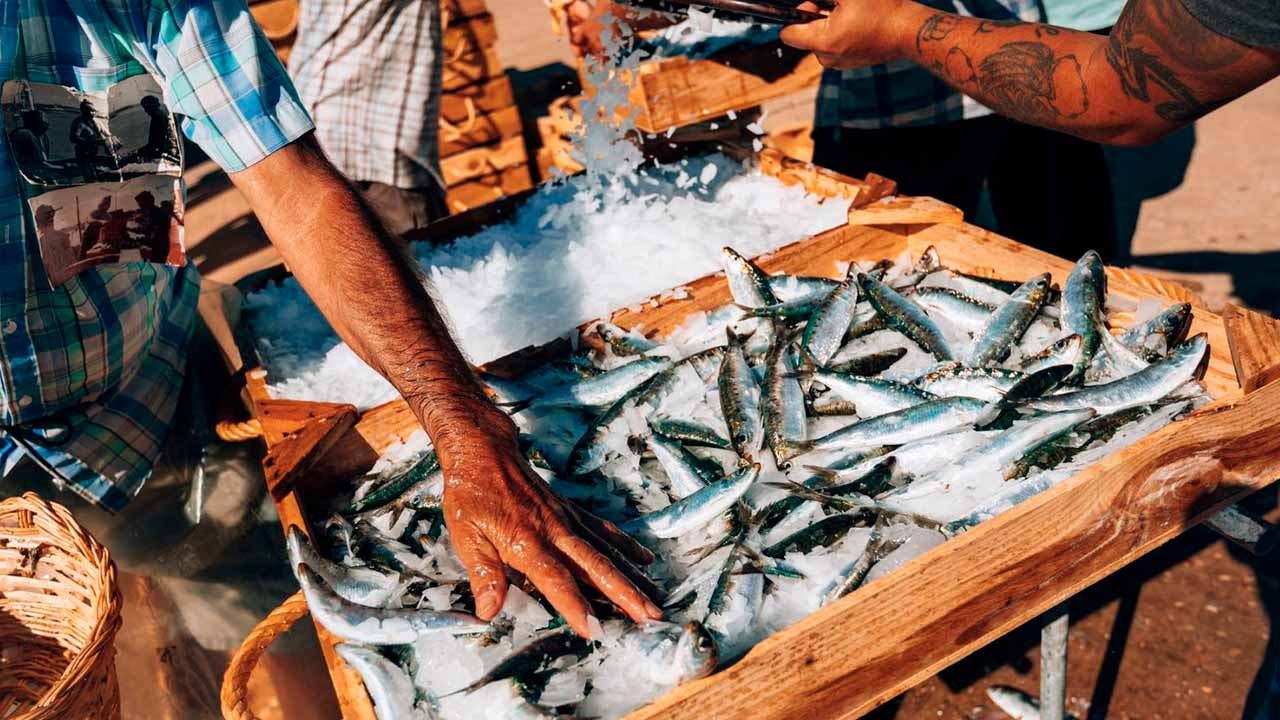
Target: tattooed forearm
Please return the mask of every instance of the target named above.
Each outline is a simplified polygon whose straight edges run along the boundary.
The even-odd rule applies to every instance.
[[[925,43],[943,42],[960,23],[960,17],[941,13],[935,13],[924,21],[917,33],[916,42],[917,52],[923,54]]]

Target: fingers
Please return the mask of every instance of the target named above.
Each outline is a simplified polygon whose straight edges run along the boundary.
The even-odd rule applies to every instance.
[[[643,565],[651,564],[655,559],[653,553],[631,537],[620,530],[612,523],[583,510],[575,510],[574,514],[579,523],[599,538],[617,548],[631,561]]]
[[[820,7],[813,2],[808,2],[806,1],[797,6],[797,9],[801,11],[814,12],[820,12]]]
[[[507,555],[507,562],[515,569],[523,573],[538,589],[561,615],[575,632],[585,638],[592,638],[587,618],[591,615],[590,605],[579,589],[573,575],[558,558],[552,547],[544,545],[540,542],[530,542],[519,546]]]
[[[556,541],[557,548],[572,562],[577,564],[601,592],[637,622],[652,619],[662,619],[661,610],[652,602],[606,557],[589,543],[576,535],[565,534]]]
[[[815,50],[822,46],[822,42],[827,30],[829,20],[824,18],[809,23],[784,27],[781,31],[780,38],[785,44],[804,50]]]
[[[498,552],[485,537],[473,531],[465,531],[458,535],[453,535],[454,546],[467,570],[475,602],[477,617],[486,621],[491,620],[501,609],[504,604],[507,586],[504,564]]]
[[[579,524],[580,535],[584,538],[603,554],[647,597],[656,603],[662,599],[663,594],[656,584],[635,564],[620,551],[615,545],[604,540],[595,533],[587,526]]]

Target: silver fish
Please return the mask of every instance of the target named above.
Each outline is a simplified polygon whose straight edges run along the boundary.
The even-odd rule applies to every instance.
[[[412,679],[401,668],[371,648],[339,642],[334,649],[342,660],[358,673],[373,702],[376,720],[415,720],[422,716],[414,710],[414,702],[417,692]]]
[[[790,321],[798,321],[809,317],[821,306],[822,298],[816,300],[806,297],[797,300],[759,307],[743,307],[743,311],[748,317],[767,318]]]
[[[1188,382],[1202,378],[1209,359],[1207,340],[1205,334],[1198,334],[1175,348],[1167,357],[1135,373],[1109,383],[1089,386],[1076,391],[1034,399],[1026,403],[1027,407],[1046,412],[1056,412],[1094,407],[1101,415],[1131,407],[1154,403],[1166,397]]]
[[[553,389],[534,398],[527,404],[531,407],[605,407],[615,402],[656,375],[673,368],[673,361],[663,358],[642,358],[610,371]]]
[[[720,366],[718,380],[719,398],[724,419],[730,431],[730,439],[738,455],[749,460],[760,449],[764,440],[764,432],[761,416],[761,394],[754,372],[745,355],[740,341],[733,332],[728,331],[728,347]]]
[[[778,304],[778,300],[771,289],[768,276],[750,260],[744,257],[731,248],[723,247],[721,253],[723,266],[734,301],[744,307],[755,308]]]
[[[901,295],[882,282],[864,274],[859,274],[858,279],[860,287],[878,314],[884,317],[888,325],[902,333],[938,359],[945,361],[954,359],[954,354],[938,327],[919,306]]]
[[[814,450],[847,450],[868,449],[885,445],[899,445],[945,433],[965,427],[986,424],[999,413],[999,408],[993,404],[973,398],[955,397],[931,400],[912,407],[860,421],[813,440],[798,444],[801,450],[808,452]]]
[[[619,527],[625,532],[663,538],[674,538],[702,527],[731,507],[744,495],[759,476],[760,464],[742,468],[724,480],[709,485],[689,496],[676,501],[667,507],[623,523]]]
[[[795,443],[805,440],[807,435],[807,423],[804,392],[794,374],[794,366],[790,358],[789,345],[785,340],[779,339],[767,357],[763,393],[762,421],[766,441],[779,467],[784,467],[794,451]]]
[[[671,494],[678,499],[694,494],[716,479],[708,479],[700,469],[696,458],[678,442],[669,439],[655,432],[647,440],[649,448],[658,460],[669,480]]]
[[[619,640],[620,645],[636,652],[646,659],[641,671],[653,683],[671,686],[709,675],[714,671],[719,661],[719,649],[713,637],[701,623],[694,621],[681,625],[654,620],[625,633]]]
[[[982,327],[996,307],[968,296],[952,288],[937,286],[918,287],[912,298],[931,315],[936,313],[955,323],[963,329],[972,332]]]
[[[400,579],[398,573],[384,573],[365,567],[348,567],[335,563],[320,555],[296,526],[290,526],[286,534],[286,547],[291,566],[296,571],[302,564],[314,570],[334,592],[344,599],[356,604],[371,607],[381,607],[391,598],[399,585]]]
[[[908,408],[938,398],[932,392],[913,386],[881,378],[860,376],[824,371],[819,371],[812,374],[813,380],[827,387],[833,395],[853,403],[858,415],[865,419]]]
[[[1080,258],[1069,275],[1062,292],[1060,317],[1063,330],[1067,333],[1081,336],[1081,347],[1071,373],[1065,382],[1076,383],[1083,380],[1085,372],[1092,363],[1102,344],[1102,334],[1106,332],[1102,324],[1102,310],[1106,289],[1106,276],[1100,257],[1095,251],[1089,251]]]
[[[783,275],[770,275],[767,280],[770,289],[778,300],[785,303],[802,300],[817,303],[840,284],[840,281],[824,277]]]
[[[805,326],[801,343],[807,354],[815,360],[819,366],[826,366],[838,352],[848,331],[853,323],[859,295],[856,277],[851,275],[842,284],[829,294],[813,313]]]
[[[627,331],[610,323],[601,323],[596,326],[596,330],[599,335],[608,345],[615,355],[622,357],[638,355],[642,355],[658,347],[656,343],[633,331]]]
[[[1083,341],[1079,334],[1071,334],[1056,340],[1035,355],[1025,359],[1020,368],[1023,372],[1032,373],[1050,367],[1060,365],[1074,365],[1081,350]]]
[[[822,604],[830,603],[857,589],[864,581],[872,566],[904,543],[906,539],[900,536],[894,537],[887,536],[882,533],[881,527],[878,523],[872,529],[871,536],[863,552],[837,572],[835,578],[821,590]]]
[[[1000,685],[987,688],[987,694],[991,701],[1013,720],[1040,720],[1041,714],[1038,702],[1030,695],[1016,688]]]
[[[649,424],[653,431],[673,440],[679,441],[686,445],[691,446],[727,449],[731,448],[730,441],[713,428],[698,422],[681,418],[661,417],[650,418]]]
[[[483,633],[489,629],[489,625],[472,615],[454,611],[435,612],[413,608],[403,609],[375,609],[354,604],[340,597],[309,567],[303,564],[296,571],[311,614],[323,626],[343,641],[368,645],[393,645],[413,643],[419,636],[440,632],[456,635]]]
[[[966,296],[994,307],[998,307],[1008,301],[1010,294],[994,287],[989,284],[946,269],[943,269],[923,281],[917,290],[934,286],[935,281],[944,282]]]
[[[961,396],[977,398],[990,402],[996,402],[1002,399],[1009,390],[1028,377],[1027,373],[998,367],[968,367],[958,364],[951,364],[931,371],[912,381],[915,387],[939,397],[950,397]]]
[[[1119,337],[1119,342],[1148,362],[1154,362],[1187,337],[1192,321],[1192,306],[1187,303],[1179,303],[1171,306],[1147,321],[1133,326]]]
[[[656,376],[616,401],[590,425],[571,450],[566,466],[571,475],[584,475],[600,468],[608,460],[609,446],[607,441],[610,433],[618,431],[614,428],[615,423],[624,422],[624,413],[629,408],[653,408],[663,395],[673,387],[677,379],[674,371],[667,371]]]
[[[1006,303],[993,312],[974,336],[974,342],[966,355],[964,363],[971,367],[981,367],[1002,361],[1008,354],[1011,347],[1018,342],[1037,315],[1049,294],[1050,275],[1045,273],[1029,280],[1018,288]]]
[[[992,441],[958,458],[926,480],[919,480],[879,498],[880,505],[891,510],[916,516],[939,524],[948,522],[963,514],[1004,485],[1004,478],[1017,461],[1036,448],[1061,436],[1095,416],[1092,408],[1047,415],[1017,424],[1001,433]]]

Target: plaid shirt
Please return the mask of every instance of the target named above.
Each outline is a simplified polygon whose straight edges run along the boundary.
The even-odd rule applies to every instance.
[[[114,511],[124,506],[149,475],[165,439],[182,382],[186,349],[198,297],[199,277],[193,266],[179,268],[138,262],[101,265],[84,271],[58,288],[50,286],[6,141],[0,138],[0,425],[23,425],[0,437],[0,462],[7,473],[20,455],[16,437],[67,478],[75,492]],[[183,131],[227,171],[244,169],[308,131],[312,126],[284,71],[241,0],[0,0],[0,79],[24,79],[100,92],[131,76],[150,72],[164,90],[166,105],[183,120]],[[30,443],[31,429],[66,425],[56,443]]]
[[[303,0],[297,41],[289,57],[289,69],[315,121],[317,139],[337,168],[353,181],[376,182],[404,189],[442,187],[438,150],[439,107],[442,67],[441,14],[439,0]]]
[[[851,70],[828,70],[824,72],[816,104],[815,123],[816,127],[843,127],[859,129],[873,129],[932,125],[985,116],[992,112],[985,106],[955,90],[914,63],[907,61],[896,62]],[[993,20],[1017,20],[1037,22],[1043,20],[1039,0],[922,0],[927,4],[940,10]]]

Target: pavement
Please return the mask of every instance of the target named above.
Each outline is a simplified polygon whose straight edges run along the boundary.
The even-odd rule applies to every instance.
[[[1259,696],[1255,674],[1268,656],[1274,658],[1278,639],[1270,636],[1280,605],[1274,567],[1262,567],[1200,528],[1079,596],[1074,609],[1069,685],[1070,709],[1080,718],[1200,718],[1234,720]],[[1144,170],[1145,186],[1131,196],[1133,262],[1187,282],[1216,307],[1234,299],[1270,313],[1280,313],[1280,183],[1280,142],[1280,84],[1278,80],[1211,114],[1174,148],[1130,160]],[[215,718],[217,683],[236,639],[290,590],[270,509],[249,503],[251,530],[240,529],[213,565],[158,581],[144,572],[126,575],[126,634],[119,642],[126,718]],[[210,288],[279,262],[244,200],[225,175],[197,157],[186,174],[190,192],[186,224],[188,246]],[[1035,693],[1038,633],[1029,625],[918,687],[880,711],[878,718],[1001,718],[982,693],[992,683],[1013,684]],[[526,116],[539,113],[535,100],[572,87],[573,57],[552,32],[542,0],[489,0],[499,29],[499,53],[512,72]],[[278,653],[268,653],[258,685],[258,710],[263,717],[333,718],[335,710],[309,624],[305,620]],[[811,95],[773,103],[772,124],[803,122],[811,113]],[[252,472],[225,481],[246,499],[262,501],[246,488],[261,480]],[[252,556],[264,567],[281,560],[275,570],[238,571],[237,556]],[[1274,516],[1275,493],[1258,500],[1259,509]]]

